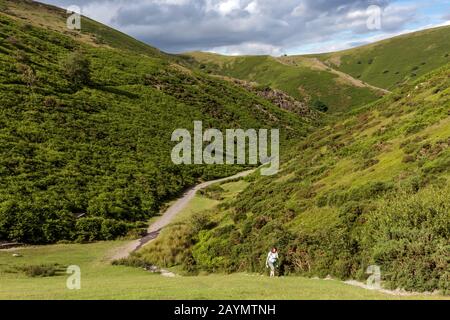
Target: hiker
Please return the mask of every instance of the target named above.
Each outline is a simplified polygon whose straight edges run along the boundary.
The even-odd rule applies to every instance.
[[[268,254],[266,261],[266,267],[269,268],[270,268],[270,277],[274,277],[275,275],[275,270],[278,259],[278,250],[274,246]]]

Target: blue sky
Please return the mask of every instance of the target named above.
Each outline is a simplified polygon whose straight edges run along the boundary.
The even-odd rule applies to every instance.
[[[450,0],[432,0],[426,1],[408,0],[176,0],[42,0],[64,8],[73,5],[79,5],[83,14],[122,31],[165,51],[175,53],[198,50],[234,55],[239,54],[269,54],[273,55],[314,53],[340,50],[372,42],[404,33],[437,26],[450,24]]]

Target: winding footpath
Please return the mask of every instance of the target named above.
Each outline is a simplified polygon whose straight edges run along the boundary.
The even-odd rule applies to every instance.
[[[194,197],[199,190],[204,189],[213,184],[219,183],[247,176],[257,170],[255,169],[239,173],[235,175],[228,177],[201,183],[187,190],[176,202],[172,204],[156,222],[150,225],[145,236],[137,240],[135,240],[118,249],[111,258],[112,261],[127,258],[130,254],[151,242],[157,238],[162,229],[172,222],[175,217],[179,214]]]

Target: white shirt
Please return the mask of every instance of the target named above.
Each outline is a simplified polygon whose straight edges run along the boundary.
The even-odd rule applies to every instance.
[[[278,258],[278,252],[273,253],[271,250],[268,254],[267,261],[271,263],[277,262],[276,261]]]

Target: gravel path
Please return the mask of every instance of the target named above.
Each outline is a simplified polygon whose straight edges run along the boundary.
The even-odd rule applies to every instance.
[[[156,239],[162,229],[172,222],[175,217],[179,214],[194,197],[197,191],[205,188],[213,184],[227,181],[247,176],[256,170],[247,170],[249,171],[242,172],[233,176],[201,183],[187,190],[176,202],[172,204],[156,222],[150,225],[147,231],[147,235],[140,239],[131,242],[120,248],[112,255],[111,260],[117,260],[127,258],[130,254]]]

